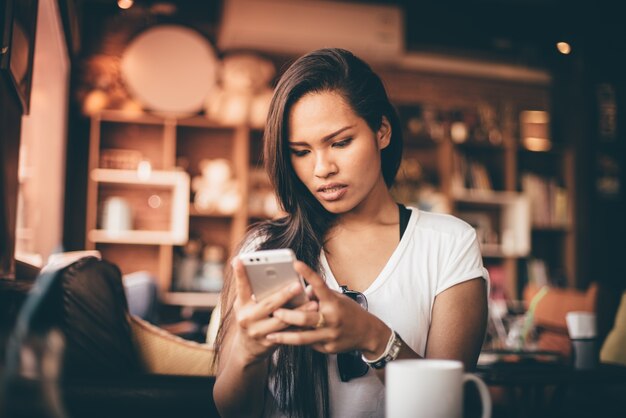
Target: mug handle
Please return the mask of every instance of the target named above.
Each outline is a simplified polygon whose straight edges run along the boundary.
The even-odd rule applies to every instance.
[[[492,404],[489,392],[487,386],[484,381],[474,374],[467,373],[463,375],[463,382],[472,381],[476,386],[479,392],[482,406],[482,418],[490,418],[492,410]]]

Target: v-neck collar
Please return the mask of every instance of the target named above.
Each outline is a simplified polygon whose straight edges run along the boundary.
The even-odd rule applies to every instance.
[[[412,236],[411,232],[419,216],[419,211],[417,208],[407,207],[412,212],[405,232],[381,271],[378,275],[362,293],[367,296],[375,291],[386,281],[388,277],[400,260]],[[325,255],[325,251],[321,249],[320,260],[325,276],[325,280],[328,286],[333,290],[340,291],[340,286],[332,271]]]

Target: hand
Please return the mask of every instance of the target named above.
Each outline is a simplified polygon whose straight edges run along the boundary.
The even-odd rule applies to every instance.
[[[301,285],[297,283],[289,284],[271,295],[257,302],[253,299],[251,286],[244,267],[241,261],[236,259],[233,264],[233,268],[236,287],[236,294],[233,306],[237,329],[234,346],[242,348],[246,354],[246,364],[252,364],[265,359],[274,351],[279,343],[265,338],[269,334],[286,329],[290,325],[279,318],[272,316],[273,312],[285,305],[289,300],[302,291]],[[317,311],[319,304],[313,300],[297,308],[298,312]]]
[[[274,332],[267,335],[267,339],[279,344],[300,345],[311,345],[315,350],[325,353],[335,353],[344,352],[356,349],[375,357],[374,353],[382,353],[389,337],[389,328],[379,319],[365,310],[357,303],[347,296],[329,289],[322,278],[302,262],[298,261],[295,264],[296,271],[303,276],[311,286],[319,305],[318,312],[307,310],[290,310],[281,308],[275,311],[273,317],[281,320],[290,325],[299,327],[305,330]],[[321,318],[323,318],[323,324],[319,327]]]

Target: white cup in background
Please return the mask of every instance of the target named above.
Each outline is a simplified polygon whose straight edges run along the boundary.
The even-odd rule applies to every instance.
[[[487,386],[480,378],[472,374],[464,373],[463,365],[460,361],[450,360],[417,359],[397,360],[390,363],[385,367],[386,413],[386,418],[461,418],[463,414],[463,388],[465,382],[472,381],[477,387],[481,400],[483,413],[481,417],[486,418],[491,416],[491,400]]]
[[[566,314],[566,320],[568,331],[572,346],[572,364],[575,369],[592,369],[598,366],[599,359],[599,355],[597,343],[596,315],[592,312],[576,311],[571,311]]]
[[[597,334],[596,329],[596,318],[595,313],[582,311],[571,311],[566,313],[566,321],[569,335],[571,339],[586,339],[595,338]]]
[[[121,197],[114,196],[108,198],[104,203],[102,218],[102,229],[103,229],[109,232],[120,232],[132,229],[132,213],[130,205],[128,201]]]

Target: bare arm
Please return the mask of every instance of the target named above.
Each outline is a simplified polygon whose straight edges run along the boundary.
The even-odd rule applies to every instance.
[[[428,336],[425,358],[454,359],[463,361],[466,371],[474,371],[484,338],[487,322],[487,302],[486,281],[482,278],[476,278],[453,286],[439,294],[434,301],[431,324]]]
[[[434,301],[431,326],[429,330],[425,358],[451,359],[462,361],[466,371],[474,370],[482,345],[485,333],[487,321],[487,308],[486,283],[483,278],[476,278],[453,286],[438,295]],[[405,343],[403,343],[397,359],[411,359],[422,358]],[[384,369],[377,370],[377,375],[384,384]],[[389,336],[388,332],[383,335]]]
[[[289,285],[258,303],[253,300],[250,285],[242,265],[239,261],[233,266],[236,283],[236,293],[233,309],[233,318],[229,321],[224,340],[219,350],[219,360],[216,380],[213,392],[214,399],[221,416],[246,417],[261,416],[264,408],[264,399],[268,376],[268,362],[277,345],[266,338],[266,334],[282,330],[288,326],[281,320],[271,316],[272,312],[279,308],[301,291],[299,285]],[[298,309],[317,310],[317,302],[309,302]]]
[[[319,300],[319,311],[324,315],[325,323],[324,328],[314,328],[320,316],[318,312],[299,312],[280,309],[273,314],[286,322],[310,330],[277,332],[267,337],[272,340],[283,344],[302,345],[310,345],[318,351],[326,353],[335,353],[358,349],[369,359],[374,359],[380,356],[385,350],[391,331],[383,321],[363,310],[350,299],[328,289],[322,279],[302,263],[296,263],[296,268],[313,287],[315,294]],[[486,327],[487,309],[485,282],[482,278],[477,278],[456,285],[439,294],[435,299],[425,358],[454,359],[462,361],[467,370],[473,370],[475,366],[482,344]],[[404,342],[397,358],[401,359],[422,358]],[[377,370],[377,375],[384,383],[384,369]]]
[[[214,400],[222,417],[235,416],[261,416],[264,404],[264,392],[267,379],[268,360],[260,361],[248,365],[246,361],[233,347],[237,347],[232,328],[228,330],[221,348],[216,380],[213,391]]]

